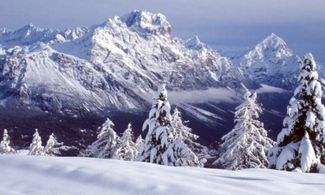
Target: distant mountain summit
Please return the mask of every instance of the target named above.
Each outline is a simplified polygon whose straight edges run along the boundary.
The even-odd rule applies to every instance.
[[[253,49],[249,51],[240,59],[239,66],[245,76],[258,83],[263,83],[279,87],[290,88],[293,83],[296,82],[295,76],[296,76],[299,69],[300,58],[292,52],[283,39],[282,39],[273,33],[272,34],[256,45]]]
[[[135,31],[140,34],[149,35],[155,34],[156,35],[170,35],[172,28],[170,24],[164,15],[159,13],[158,14],[154,14],[146,11],[142,11],[136,10],[123,16],[119,19],[123,22],[131,29]]]
[[[49,29],[37,27],[30,23],[17,30],[13,31],[8,30],[4,29],[2,32],[0,30],[0,47],[5,48],[11,48],[17,46],[25,46],[29,47],[34,44],[42,42],[43,43],[47,43],[52,44],[56,42],[64,42],[74,40],[84,35],[88,30],[88,28],[79,28],[81,27],[73,28],[69,28],[63,31]]]

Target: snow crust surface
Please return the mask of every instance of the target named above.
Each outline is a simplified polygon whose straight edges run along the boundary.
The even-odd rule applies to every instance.
[[[262,169],[248,169],[240,171],[233,171],[214,169],[193,168],[187,167],[171,167],[139,162],[130,162],[115,160],[72,157],[59,158],[57,157],[9,155],[0,155],[0,194],[4,194],[8,195],[15,194],[51,195],[58,194],[105,194],[118,195],[139,194],[144,195],[167,194],[187,194],[191,195],[204,194],[276,194],[301,194],[301,192],[307,192],[314,195],[323,194],[325,190],[324,174],[310,174]]]

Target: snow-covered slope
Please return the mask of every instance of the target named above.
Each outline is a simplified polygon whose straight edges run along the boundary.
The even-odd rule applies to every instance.
[[[81,158],[64,158],[25,156],[12,155],[0,155],[0,194],[4,194],[8,195],[15,194],[38,195],[49,194],[85,194],[89,195],[94,194],[130,195],[138,194],[145,195],[168,194],[187,194],[192,195],[203,194],[207,195],[218,194],[248,194],[252,195],[271,194],[301,194],[301,192],[307,192],[314,195],[323,194],[325,190],[324,175],[320,174],[308,174],[262,169],[250,169],[239,171],[233,171],[214,169],[193,168],[187,167],[170,167],[138,162],[132,162],[113,160]]]

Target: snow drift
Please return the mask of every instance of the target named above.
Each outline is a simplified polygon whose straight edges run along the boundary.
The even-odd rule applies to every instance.
[[[270,194],[298,194],[305,192],[315,195],[324,193],[325,189],[324,175],[320,174],[309,174],[288,172],[264,169],[249,169],[238,171],[182,167],[170,167],[138,162],[130,162],[115,160],[96,159],[86,158],[71,158],[65,157],[60,158],[39,156],[0,155],[0,194],[31,194],[35,195],[54,194],[105,194],[118,195],[139,194],[144,195],[167,194],[186,194],[190,195],[205,194],[249,194],[253,195]]]

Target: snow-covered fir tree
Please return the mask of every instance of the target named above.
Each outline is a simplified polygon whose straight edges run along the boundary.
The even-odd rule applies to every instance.
[[[171,123],[170,104],[167,98],[167,92],[165,84],[163,84],[158,91],[158,93],[154,100],[151,110],[150,110],[148,119],[144,122],[143,127],[143,131],[147,132],[143,149],[141,156],[141,161],[147,162],[165,165],[174,166],[180,166],[191,165],[195,163],[199,164],[198,159],[195,159],[195,155],[187,146],[182,140],[176,137],[176,132]],[[192,160],[195,161],[197,162],[192,162]]]
[[[194,160],[195,162],[198,157],[201,166],[203,166],[204,162],[206,162],[206,158],[208,154],[208,148],[204,146],[197,142],[197,140],[199,136],[193,133],[191,128],[187,126],[186,125],[182,118],[181,113],[176,107],[175,109],[172,116],[172,124],[174,128],[176,133],[176,137],[182,140],[189,148],[194,153],[196,157],[193,156],[195,160]],[[194,163],[195,165],[196,167],[196,163]]]
[[[102,158],[112,158],[113,156],[114,150],[116,145],[119,138],[113,128],[114,128],[114,124],[108,117],[107,119],[98,130],[99,132],[97,136],[97,140],[95,140],[92,144],[88,146],[86,150],[81,153],[81,156],[89,157]]]
[[[133,141],[133,132],[131,123],[129,123],[126,130],[123,133],[116,146],[114,150],[113,158],[122,160],[131,161],[135,160],[137,153],[137,149],[135,144]]]
[[[15,153],[15,151],[10,145],[10,138],[8,134],[7,129],[4,129],[3,136],[3,138],[1,142],[0,143],[0,153],[4,154]]]
[[[45,147],[45,154],[51,156],[56,156],[61,154],[59,148],[61,145],[62,147],[62,143],[59,143],[57,140],[56,136],[52,133],[49,137],[47,141],[47,143]]]
[[[135,159],[138,160],[140,159],[142,151],[143,151],[144,141],[144,140],[140,134],[136,140],[135,144],[136,150]]]
[[[251,94],[248,90],[245,94],[245,99],[243,103],[236,108],[234,119],[235,125],[233,129],[228,133],[221,138],[223,142],[220,146],[218,159],[213,164],[219,168],[223,168],[233,170],[237,170],[247,168],[262,168],[266,167],[268,163],[267,156],[267,151],[272,147],[273,143],[271,139],[267,137],[267,132],[264,128],[263,123],[259,121],[259,116],[262,111],[261,107],[256,101],[257,96],[256,93]]]
[[[152,107],[149,113],[149,117],[145,121],[143,125],[143,131],[147,132],[143,149],[141,156],[141,161],[159,164],[166,165],[174,165],[175,161],[173,158],[173,151],[169,148],[171,144],[174,140],[174,130],[171,124],[170,104],[167,98],[167,91],[164,83],[160,88],[156,97],[154,98]]]
[[[299,82],[299,86],[295,90],[294,95],[290,100],[287,110],[287,114],[283,122],[283,128],[277,137],[277,143],[269,154],[270,167],[281,170],[311,172],[316,172],[320,169],[321,163],[325,165],[325,109],[321,101],[322,97],[322,92],[321,85],[318,78],[317,67],[312,54],[306,54],[303,62],[300,68],[300,73],[298,78]]]
[[[42,145],[42,141],[40,136],[38,132],[38,129],[35,129],[35,133],[33,135],[32,143],[30,144],[29,149],[29,155],[42,155],[46,154],[44,152],[44,147]]]

